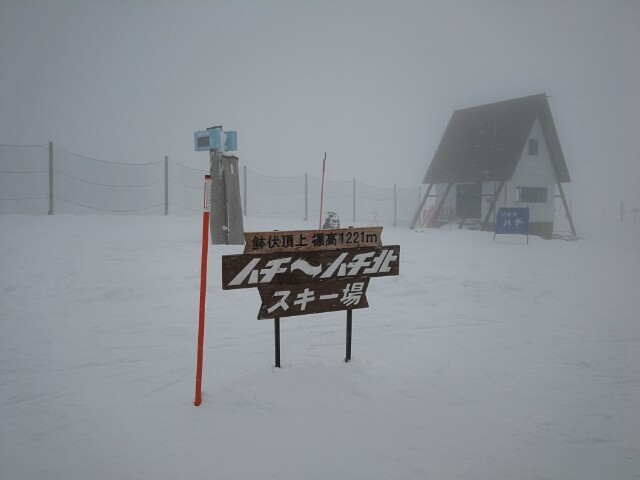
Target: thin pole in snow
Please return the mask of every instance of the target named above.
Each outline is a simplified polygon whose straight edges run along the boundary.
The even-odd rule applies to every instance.
[[[305,182],[304,180],[305,201],[305,214],[304,221],[308,221],[308,175],[306,172],[304,175]]]
[[[164,165],[165,175],[164,182],[165,198],[164,215],[166,216],[168,215],[169,203],[169,187],[168,160],[168,156],[164,156]]]
[[[48,215],[54,215],[54,190],[53,192],[54,186],[54,151],[53,142],[50,141],[48,147],[49,145],[49,206]]]
[[[326,152],[325,152],[323,160],[322,174],[321,183],[321,193],[320,206],[320,210],[319,229],[323,228],[322,227],[322,219],[323,203],[324,181],[325,177],[326,161]]]
[[[352,187],[353,213],[353,222],[356,222],[356,179],[353,179],[352,183]]]
[[[201,273],[201,281],[199,307],[199,322],[197,352],[196,381],[194,406],[200,406],[201,402],[201,391],[203,363],[205,317],[207,271],[209,219],[211,207],[211,176],[206,174],[205,179],[204,206],[203,213],[202,238]]]

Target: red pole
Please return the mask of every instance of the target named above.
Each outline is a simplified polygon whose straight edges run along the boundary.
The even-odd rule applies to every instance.
[[[322,174],[321,185],[321,193],[320,206],[320,210],[319,229],[323,228],[322,227],[322,220],[323,200],[324,180],[325,176],[326,158],[326,152],[325,152],[323,160]]]
[[[201,391],[202,379],[203,357],[205,318],[206,288],[207,272],[209,219],[211,203],[211,176],[206,174],[205,179],[204,210],[203,215],[202,242],[201,269],[201,282],[199,308],[199,324],[198,335],[197,358],[195,397],[194,405],[198,407],[201,403]]]

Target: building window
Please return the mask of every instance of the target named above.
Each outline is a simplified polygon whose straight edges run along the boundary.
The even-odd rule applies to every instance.
[[[529,139],[528,144],[528,155],[533,156],[538,156],[538,140],[536,139]]]
[[[516,202],[531,203],[543,203],[547,202],[547,188],[541,187],[516,187]]]

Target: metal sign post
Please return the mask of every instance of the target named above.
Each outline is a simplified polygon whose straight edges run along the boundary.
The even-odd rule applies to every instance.
[[[275,350],[275,368],[281,368],[280,363],[280,318],[276,317],[274,320],[274,328]]]
[[[351,351],[352,329],[352,309],[347,310],[346,335],[346,353],[345,362],[351,362]]]

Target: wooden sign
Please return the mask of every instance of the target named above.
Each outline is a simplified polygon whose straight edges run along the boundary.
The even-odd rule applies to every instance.
[[[400,245],[382,246],[381,238],[382,227],[340,229],[255,232],[245,232],[245,246],[243,255],[222,255],[222,286],[224,290],[258,287],[262,302],[257,319],[274,319],[275,366],[280,368],[280,318],[326,312],[346,310],[347,314],[346,353],[345,362],[351,361],[352,310],[369,307],[366,292],[371,277],[399,275]]]
[[[298,284],[286,286],[276,285],[267,285],[258,287],[262,303],[257,319],[269,319],[344,310],[367,308],[368,304],[366,296],[366,291],[369,282],[368,278],[355,280],[344,280],[303,284]]]
[[[399,274],[400,245],[393,245],[379,248],[368,247],[313,251],[281,252],[258,255],[227,255],[222,257],[222,286],[224,290],[275,285],[292,285],[343,280],[359,280],[366,278],[395,275]]]
[[[331,250],[349,248],[372,247],[382,247],[381,239],[382,227],[368,227],[366,228],[348,228],[328,230],[305,230],[291,231],[249,232],[245,233],[245,245],[244,254],[258,254],[282,252]]]

